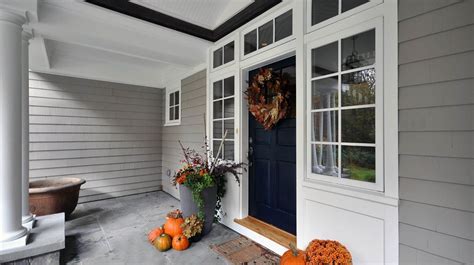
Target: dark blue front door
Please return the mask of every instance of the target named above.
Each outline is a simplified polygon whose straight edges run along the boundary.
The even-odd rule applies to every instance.
[[[249,113],[249,143],[250,155],[249,178],[250,182],[249,191],[249,214],[254,217],[265,222],[273,225],[292,234],[296,234],[296,119],[295,100],[296,96],[295,75],[295,58],[292,57],[265,67],[272,68],[274,72],[280,73],[289,78],[290,84],[289,88],[291,93],[289,113],[284,120],[280,120],[278,124],[269,131],[264,130],[263,126]],[[249,73],[249,81],[259,71],[257,69]]]

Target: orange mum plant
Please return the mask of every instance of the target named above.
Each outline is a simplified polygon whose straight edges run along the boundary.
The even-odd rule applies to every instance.
[[[352,265],[352,258],[350,253],[345,246],[340,243],[336,241],[328,240],[312,240],[306,250],[306,265]]]

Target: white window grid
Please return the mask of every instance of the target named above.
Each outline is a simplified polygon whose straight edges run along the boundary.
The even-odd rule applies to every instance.
[[[308,44],[307,49],[307,54],[311,54],[312,50],[337,41],[338,45],[338,71],[327,75],[312,77],[311,67],[312,63],[312,56],[307,56],[307,106],[308,110],[307,121],[307,171],[310,179],[329,182],[361,188],[379,191],[384,191],[383,160],[383,76],[383,57],[381,56],[382,44],[382,22],[379,18],[362,25],[353,27],[326,37]],[[376,97],[375,104],[369,104],[349,106],[341,106],[341,76],[345,74],[357,72],[368,69],[375,69],[376,77],[375,93]],[[375,148],[376,156],[375,169],[376,167],[376,178],[374,183],[342,178],[341,176],[342,168],[342,155],[341,151],[343,146],[371,147]],[[341,70],[341,45],[342,39],[368,31],[375,28],[375,49],[376,55],[374,64],[353,69],[345,70]],[[375,128],[375,143],[364,143],[342,142],[341,130],[342,120],[341,114],[343,110],[358,109],[363,108],[375,108]],[[338,111],[338,141],[327,142],[319,141],[313,141],[311,132],[312,120],[312,114],[327,111]],[[312,81],[319,80],[331,77],[338,77],[338,107],[319,109],[312,109]],[[337,148],[337,166],[339,167],[337,176],[331,176],[314,173],[312,171],[312,158],[311,153],[313,144],[326,145],[335,145]]]
[[[212,151],[218,147],[214,148],[214,141],[218,141],[221,142],[224,136],[225,130],[225,121],[234,121],[234,130],[235,128],[235,113],[236,109],[235,92],[236,92],[235,85],[235,76],[228,76],[228,77],[213,81],[211,84],[211,99],[212,97],[211,106],[211,121],[210,136],[211,142],[210,147]],[[233,94],[229,96],[224,96],[225,84],[224,80],[234,77],[233,87],[234,86]],[[224,102],[229,99],[234,99],[234,109],[232,117],[225,117],[225,107]],[[217,82],[221,82],[222,90],[222,97],[214,99],[214,84]],[[214,103],[221,101],[222,103],[221,118],[214,118]],[[222,122],[222,129],[221,133],[222,137],[214,137],[214,122]],[[234,147],[234,157],[235,155],[235,132],[229,132],[228,133],[225,139],[225,142],[229,142],[233,143]],[[222,158],[224,157],[225,147],[221,151],[220,157]],[[234,133],[234,137],[230,139],[229,134]],[[218,154],[213,153],[214,157]]]

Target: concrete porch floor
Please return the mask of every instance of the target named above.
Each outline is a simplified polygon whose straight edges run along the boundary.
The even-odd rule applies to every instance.
[[[181,252],[172,250],[162,253],[156,250],[147,240],[147,234],[151,229],[164,223],[165,217],[168,212],[179,207],[179,201],[164,192],[153,192],[144,194],[80,204],[66,223],[66,247],[61,253],[61,264],[158,264],[162,265],[181,264],[228,264],[225,260],[210,249],[209,245],[222,243],[238,236],[235,232],[219,224],[215,224],[212,232],[199,242],[193,244],[188,250]]]

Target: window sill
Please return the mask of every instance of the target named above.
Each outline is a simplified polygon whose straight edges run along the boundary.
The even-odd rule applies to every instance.
[[[176,121],[178,122],[167,122],[162,126],[166,127],[173,126],[177,126],[181,125],[181,121]]]
[[[304,188],[308,188],[321,190],[333,193],[347,196],[361,199],[387,205],[394,206],[398,206],[399,202],[399,198],[390,197],[385,194],[385,192],[365,189],[352,186],[345,185],[327,182],[319,180],[311,179],[307,177],[303,179],[302,184]]]

